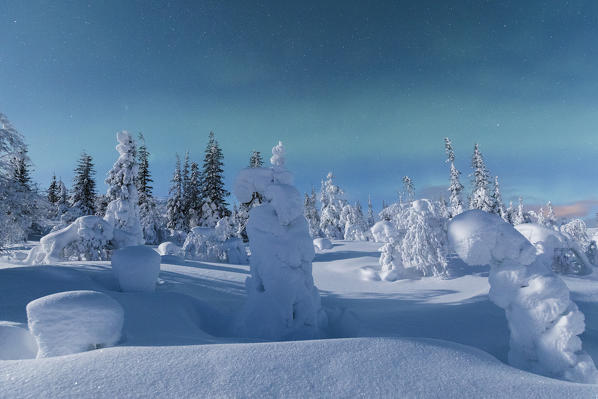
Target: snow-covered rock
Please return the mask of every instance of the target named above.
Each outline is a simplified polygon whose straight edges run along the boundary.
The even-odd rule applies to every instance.
[[[333,248],[332,242],[327,238],[317,238],[313,240],[314,247],[318,249],[319,250],[325,250]]]
[[[246,281],[248,299],[239,319],[239,327],[241,335],[271,339],[315,338],[322,334],[322,328],[327,324],[327,317],[321,306],[319,293],[313,282],[312,269],[312,261],[315,255],[314,247],[307,222],[303,214],[303,206],[299,192],[292,185],[292,175],[284,167],[284,149],[280,143],[272,149],[272,168],[248,168],[241,171],[235,184],[234,192],[240,203],[248,202],[256,191],[264,197],[264,203],[251,209],[247,229],[251,251],[250,266],[251,275]]]
[[[184,256],[188,259],[209,262],[217,262],[237,264],[248,264],[249,262],[245,246],[241,239],[232,237],[227,238],[218,227],[218,224],[216,228],[204,227],[194,227],[188,234],[182,249]]]
[[[174,256],[181,257],[183,256],[183,252],[182,248],[178,246],[174,243],[170,241],[168,241],[160,244],[157,249],[159,255],[164,256]]]
[[[123,291],[144,292],[153,292],[159,275],[161,258],[159,254],[151,248],[144,246],[130,246],[114,251],[112,258],[112,269],[119,282],[120,287]]]
[[[584,316],[571,300],[567,286],[550,268],[550,263],[544,256],[536,256],[536,249],[524,236],[498,216],[478,210],[471,210],[458,215],[450,222],[448,232],[453,247],[459,256],[469,265],[480,265],[489,264],[491,268],[489,278],[490,288],[489,297],[497,305],[505,310],[510,330],[510,340],[509,363],[517,367],[552,377],[578,382],[598,383],[598,372],[591,357],[582,350],[582,343],[579,336],[585,329]]]
[[[105,294],[95,291],[70,291],[50,295],[37,299],[29,303],[26,308],[29,329],[35,338],[39,347],[38,358],[66,355],[114,345],[120,340],[124,319],[124,311],[120,304]]]
[[[114,230],[111,224],[97,216],[84,216],[76,219],[73,223],[62,229],[51,233],[41,238],[39,246],[32,248],[26,260],[28,264],[46,264],[58,261],[71,260],[107,260],[109,257],[108,246],[113,237]]]
[[[18,323],[4,321],[0,321],[0,360],[32,359],[36,357],[38,350],[37,342],[27,328],[24,328]]]

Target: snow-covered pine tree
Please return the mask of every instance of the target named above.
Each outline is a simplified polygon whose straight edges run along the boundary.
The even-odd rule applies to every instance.
[[[189,220],[189,214],[191,202],[190,193],[188,193],[190,190],[190,157],[188,149],[185,153],[181,174],[182,174],[183,209],[186,216],[187,215],[186,221],[187,229],[189,226],[188,224]]]
[[[317,238],[322,236],[322,232],[320,229],[320,216],[316,207],[316,195],[315,191],[312,186],[311,194],[305,194],[304,203],[304,215],[308,222],[310,234],[313,238]]]
[[[523,198],[519,196],[517,210],[514,215],[513,218],[513,222],[512,220],[513,225],[517,225],[521,224],[526,223],[523,204]]]
[[[354,207],[353,205],[347,204],[343,207],[341,219],[345,221],[344,236],[344,240],[351,240],[364,241],[369,239],[369,230],[363,215],[361,204],[357,201]]]
[[[95,215],[100,217],[102,218],[105,216],[109,201],[107,196],[103,194],[97,194],[95,200]]]
[[[10,162],[12,170],[9,179],[9,183],[11,194],[6,204],[10,207],[11,221],[15,224],[13,236],[14,241],[24,241],[33,230],[33,225],[36,220],[40,218],[39,198],[35,188],[31,185],[30,166],[30,160],[27,153],[27,148],[25,145],[21,150],[14,154]]]
[[[52,205],[56,205],[59,199],[59,189],[57,180],[55,174],[53,174],[51,182],[47,190],[47,198],[48,202]]]
[[[408,176],[403,176],[402,180],[403,184],[403,198],[405,198],[410,202],[414,201],[415,197],[415,188],[412,179]]]
[[[450,164],[450,175],[448,192],[450,192],[449,199],[449,212],[452,218],[453,217],[463,212],[464,209],[461,194],[464,187],[460,181],[461,172],[455,167],[454,162],[455,157],[452,143],[448,137],[443,140],[445,140],[445,149],[447,156],[446,162]]]
[[[367,223],[368,229],[372,227],[376,222],[376,218],[373,209],[373,207],[370,194],[369,196],[368,194],[368,204],[367,219]]]
[[[149,168],[149,158],[150,154],[147,148],[143,134],[139,132],[138,137],[139,146],[137,150],[137,158],[138,167],[137,180],[138,202],[141,227],[143,232],[143,236],[146,244],[158,244],[160,240],[160,223],[155,201],[153,194],[153,188],[151,184],[153,181]]]
[[[556,215],[553,207],[551,201],[548,201],[546,205],[546,211],[545,222],[548,227],[558,229],[558,225]]]
[[[58,202],[59,206],[63,206],[68,209],[69,203],[68,205],[69,199],[68,191],[66,187],[66,186],[63,181],[59,178],[58,185],[58,199],[57,204]]]
[[[191,162],[189,182],[185,191],[184,194],[188,214],[188,224],[190,228],[192,228],[200,225],[202,214],[201,185],[201,173],[197,162]]]
[[[320,197],[321,207],[320,228],[325,237],[332,239],[337,239],[342,240],[344,237],[344,223],[341,219],[341,212],[346,203],[346,202],[343,198],[344,192],[340,187],[334,184],[334,177],[331,171],[329,172],[326,179],[322,181],[322,185]]]
[[[74,172],[75,176],[74,178],[70,202],[72,207],[80,216],[89,215],[95,215],[96,184],[94,179],[95,171],[92,157],[83,151]]]
[[[513,222],[515,214],[515,210],[512,201],[509,201],[509,205],[506,210],[506,212],[505,210],[507,218],[506,220],[508,223],[513,224]]]
[[[249,167],[254,168],[263,166],[263,159],[260,152],[255,150],[253,150],[251,154],[249,163]]]
[[[499,215],[504,221],[508,221],[508,216],[506,211],[504,207],[504,204],[502,200],[502,196],[500,190],[499,180],[498,176],[495,176],[494,183],[494,188],[491,200],[492,202],[492,207],[491,212]]]
[[[104,220],[111,224],[115,229],[113,244],[117,249],[128,246],[140,245],[144,243],[143,232],[141,227],[138,200],[137,177],[138,173],[137,158],[137,147],[133,136],[128,132],[123,130],[117,133],[118,144],[116,149],[120,155],[109,172],[105,181],[108,186],[106,197],[109,202],[106,209]]]
[[[177,153],[176,159],[175,171],[174,171],[169,192],[169,197],[167,203],[167,227],[172,230],[179,231],[184,230],[185,226],[185,217],[182,200],[183,200],[183,184],[181,172],[180,158]]]
[[[470,209],[479,209],[488,212],[492,212],[492,200],[488,192],[489,177],[489,173],[485,165],[483,157],[479,149],[479,145],[476,143],[474,147],[474,152],[472,158],[472,181],[473,191],[470,200]]]
[[[202,220],[206,221],[214,219],[218,220],[225,216],[229,216],[230,212],[227,208],[228,205],[225,199],[230,193],[224,188],[223,175],[223,156],[221,148],[216,140],[213,132],[210,132],[208,143],[206,147],[202,173],[201,174],[201,184],[202,210],[212,214],[202,215]]]

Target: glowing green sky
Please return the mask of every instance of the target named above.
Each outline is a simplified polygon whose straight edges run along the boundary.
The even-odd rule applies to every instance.
[[[35,178],[45,187],[53,171],[69,181],[79,152],[85,148],[95,158],[100,181],[116,157],[114,136],[117,130],[144,131],[151,154],[157,194],[165,196],[176,152],[190,151],[200,161],[209,130],[213,130],[223,147],[229,184],[254,148],[266,153],[280,138],[287,146],[288,162],[302,191],[316,184],[331,169],[352,199],[366,200],[369,192],[377,203],[395,200],[402,175],[411,175],[421,196],[441,191],[448,180],[442,138],[449,135],[454,141],[458,165],[467,181],[469,159],[474,142],[479,142],[491,172],[501,177],[505,199],[523,195],[529,204],[549,201],[563,204],[598,199],[595,186],[598,149],[598,1],[448,1],[307,2],[191,1],[187,2],[111,1],[101,2],[4,0],[0,4],[0,108],[26,137],[35,166]]]

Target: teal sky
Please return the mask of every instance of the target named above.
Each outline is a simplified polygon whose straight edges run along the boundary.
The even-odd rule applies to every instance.
[[[465,184],[473,145],[478,141],[492,173],[500,176],[506,200],[522,195],[530,205],[546,202],[575,205],[581,214],[591,211],[597,199],[595,160],[598,154],[598,3],[594,1],[416,1],[381,1],[370,4],[361,1],[249,2],[227,1],[107,1],[103,2],[6,0],[0,3],[0,109],[26,137],[35,167],[35,178],[44,189],[53,171],[69,182],[79,153],[85,148],[95,159],[100,182],[115,159],[115,134],[117,130],[143,131],[150,151],[157,195],[166,195],[175,155],[189,149],[193,159],[201,160],[209,131],[213,129],[224,151],[228,184],[246,163],[252,148],[267,153],[279,139],[287,146],[288,164],[303,192],[319,182],[330,169],[351,198],[365,202],[370,193],[378,208],[382,200],[395,201],[402,175],[411,175],[420,195],[435,195],[446,187],[449,171],[444,162],[443,136],[451,136]]]

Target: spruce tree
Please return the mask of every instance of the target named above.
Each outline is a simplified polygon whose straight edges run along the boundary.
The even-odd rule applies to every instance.
[[[95,215],[96,184],[94,179],[95,171],[92,157],[83,151],[74,172],[75,176],[73,181],[73,185],[71,199],[71,206],[77,210],[80,215]]]
[[[58,203],[59,199],[59,188],[55,173],[54,175],[53,173],[52,179],[47,191],[47,199],[50,204],[55,205]]]
[[[513,225],[517,225],[521,224],[526,223],[523,204],[523,198],[519,196],[517,210],[513,218]]]
[[[222,151],[212,132],[210,132],[208,143],[206,147],[201,178],[202,216],[202,220],[210,221],[209,224],[212,224],[212,220],[218,220],[225,216],[229,216],[230,212],[227,208],[228,205],[225,199],[230,193],[224,188],[223,175],[223,156]]]
[[[138,201],[140,218],[144,239],[147,244],[157,244],[159,241],[160,226],[159,225],[159,218],[157,212],[155,200],[153,196],[153,188],[151,184],[153,181],[149,168],[149,158],[150,154],[147,148],[143,134],[139,132],[138,136],[139,146],[137,150],[137,160],[138,166],[137,181]]]
[[[410,202],[414,201],[415,197],[415,188],[412,179],[408,176],[404,176],[402,179],[403,185],[403,189],[404,195],[408,200]]]
[[[175,172],[174,171],[169,192],[169,197],[167,203],[167,228],[174,230],[183,230],[185,227],[185,216],[183,212],[183,189],[182,184],[183,184],[181,172],[180,158],[177,153],[176,158]]]
[[[473,170],[472,175],[472,182],[473,190],[470,201],[470,209],[479,209],[490,213],[492,209],[492,201],[488,193],[489,173],[485,165],[484,160],[477,143],[474,145],[474,152],[472,158],[472,166]]]
[[[255,150],[253,150],[251,154],[249,163],[249,167],[254,168],[263,166],[263,159],[260,152]]]
[[[330,239],[343,239],[344,237],[345,222],[341,218],[341,214],[346,202],[343,197],[344,193],[340,187],[334,184],[334,175],[330,172],[329,172],[326,179],[322,181],[322,186],[320,196],[321,207],[320,228],[324,236]]]
[[[184,195],[185,196],[188,210],[188,223],[190,228],[199,226],[202,215],[201,185],[201,173],[197,162],[192,162],[190,169],[190,176],[188,185]]]
[[[320,228],[320,216],[316,207],[316,195],[315,191],[312,186],[311,194],[305,194],[304,205],[304,215],[308,222],[310,234],[313,238],[322,237],[322,232]]]
[[[491,200],[492,202],[492,207],[491,212],[499,215],[503,220],[508,221],[507,213],[505,210],[504,205],[502,200],[502,196],[500,191],[499,180],[498,176],[495,176],[494,183],[494,189]]]
[[[463,212],[463,204],[461,196],[461,193],[464,187],[461,183],[459,177],[462,173],[454,166],[454,161],[455,157],[452,145],[452,143],[448,137],[444,139],[445,141],[445,149],[447,157],[446,163],[450,163],[450,182],[448,190],[450,192],[449,201],[449,211],[451,218]]]
[[[182,179],[183,201],[183,209],[185,214],[188,215],[190,210],[190,206],[191,200],[190,195],[187,193],[190,189],[190,159],[189,152],[188,149],[185,153],[181,174],[182,174]]]
[[[367,218],[367,222],[368,228],[371,228],[376,223],[376,219],[374,214],[373,207],[370,194],[369,196],[368,194],[368,205]]]

